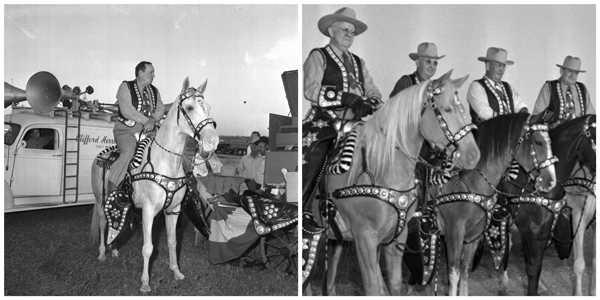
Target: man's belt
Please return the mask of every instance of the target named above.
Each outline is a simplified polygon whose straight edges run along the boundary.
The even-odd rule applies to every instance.
[[[134,127],[136,123],[135,121],[127,119],[120,117],[118,117],[118,121],[129,127]]]

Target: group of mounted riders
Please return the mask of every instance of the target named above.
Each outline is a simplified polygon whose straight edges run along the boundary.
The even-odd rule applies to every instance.
[[[383,106],[382,95],[366,67],[363,59],[349,51],[355,37],[367,31],[367,25],[359,20],[352,8],[345,7],[323,17],[318,21],[318,29],[331,40],[325,47],[312,49],[304,64],[304,97],[312,104],[302,126],[302,162],[303,252],[302,259],[303,289],[308,285],[314,272],[319,254],[328,238],[343,239],[339,225],[330,220],[337,218],[335,204],[329,198],[344,195],[344,189],[329,194],[324,186],[328,175],[343,173],[351,169],[352,164],[362,165],[363,171],[354,178],[355,185],[361,175],[368,174],[375,187],[374,177],[368,170],[363,147],[362,161],[352,161],[361,153],[354,154],[357,131],[364,124],[363,118],[374,114]],[[426,138],[415,161],[415,182],[421,182],[418,194],[420,206],[417,210],[422,216],[432,212],[432,201],[426,199],[437,195],[429,190],[438,188],[456,174],[454,160],[460,157],[458,141],[470,133],[477,137],[477,127],[486,121],[494,119],[513,120],[498,116],[517,114],[528,115],[520,119],[524,123],[521,137],[513,152],[512,161],[501,177],[506,181],[516,181],[520,173],[534,180],[533,187],[544,186],[540,191],[548,192],[561,182],[557,174],[547,181],[543,176],[534,177],[530,172],[519,172],[522,168],[516,158],[517,147],[537,131],[546,133],[541,139],[550,146],[548,132],[570,121],[586,116],[583,134],[589,138],[591,126],[593,130],[591,145],[595,163],[595,109],[586,86],[577,80],[579,73],[583,73],[580,58],[567,55],[562,64],[558,64],[560,75],[559,79],[546,81],[540,91],[531,115],[522,98],[510,84],[502,80],[507,65],[513,65],[506,50],[498,47],[488,47],[486,55],[477,59],[485,63],[485,75],[470,84],[467,94],[471,123],[453,134],[444,118],[444,112],[436,111],[438,122],[448,138],[446,147],[439,147]],[[427,84],[427,94],[430,100],[444,91],[433,79],[439,62],[445,55],[439,56],[435,43],[424,42],[418,45],[417,52],[408,55],[416,63],[416,72],[400,77],[387,102],[397,99],[411,87]],[[532,141],[530,158],[534,170],[552,169],[558,160],[549,149],[548,154],[540,155]],[[508,208],[498,208],[488,215],[487,228],[492,220],[507,220]],[[576,178],[592,177],[595,187],[595,167],[586,166]],[[561,220],[559,216],[565,204],[559,200],[552,224],[553,229]],[[495,267],[498,271],[506,251],[495,248],[499,255],[493,255]],[[413,274],[413,281],[428,283],[431,275]],[[493,240],[490,244],[496,243],[508,248],[506,241],[481,234],[481,237]],[[436,204],[444,204],[445,198],[436,199]],[[507,196],[496,190],[497,181],[492,188],[503,196]],[[428,104],[425,100],[421,116]],[[369,282],[364,282],[368,294]],[[429,264],[417,262],[425,268]],[[402,224],[408,217],[397,221]],[[565,173],[571,173],[573,167]],[[394,236],[400,235],[401,229]]]

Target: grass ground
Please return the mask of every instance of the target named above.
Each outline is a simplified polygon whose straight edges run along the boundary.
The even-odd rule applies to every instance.
[[[98,261],[98,243],[91,244],[89,240],[89,230],[92,206],[77,207],[5,214],[4,251],[4,295],[44,296],[48,295],[61,296],[101,296],[142,295],[139,291],[141,284],[140,280],[143,264],[141,227],[137,227],[119,248],[120,257],[114,258],[109,256],[105,262]],[[176,281],[169,267],[169,262],[164,221],[160,214],[155,221],[153,236],[154,251],[150,264],[150,284],[152,291],[147,295],[164,296],[242,296],[275,295],[288,296],[297,295],[297,280],[292,276],[286,276],[281,269],[275,270],[256,267],[245,267],[237,260],[229,264],[213,265],[208,262],[208,242],[194,247],[195,234],[193,226],[182,213],[178,225],[178,253],[180,270],[187,277],[181,281]]]

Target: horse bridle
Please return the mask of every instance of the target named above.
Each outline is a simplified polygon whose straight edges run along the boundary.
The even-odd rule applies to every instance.
[[[203,93],[198,92],[195,88],[191,87],[177,97],[179,98],[178,107],[177,124],[179,125],[180,112],[184,116],[187,123],[192,130],[194,134],[193,138],[201,143],[201,135],[200,133],[203,128],[211,123],[216,130],[217,124],[212,118],[208,117],[200,122],[197,126],[194,126],[190,118],[181,105],[183,101],[194,96],[202,98],[204,101]],[[207,114],[208,116],[208,111],[205,111]]]
[[[516,146],[512,153],[512,157],[514,158],[517,151],[522,143],[525,139],[530,139],[533,132],[537,131],[541,131],[548,132],[548,124],[536,124],[530,125],[532,115],[529,115],[523,127],[521,136],[520,136]],[[539,171],[552,165],[558,162],[558,158],[552,154],[551,148],[549,148],[550,157],[545,160],[541,162],[538,162],[537,153],[534,146],[533,147],[533,141],[530,145],[530,155],[531,155],[534,168],[529,171],[529,175],[534,171]],[[547,139],[547,143],[549,147],[551,146],[549,138],[545,136],[544,138]]]
[[[449,148],[452,144],[455,148],[451,155],[452,159],[460,157],[459,148],[458,142],[474,129],[478,129],[476,125],[472,123],[466,125],[462,128],[455,134],[451,132],[448,125],[436,104],[434,98],[434,96],[441,94],[443,91],[443,87],[438,87],[433,90],[433,83],[434,82],[430,81],[427,87],[427,100],[423,103],[423,107],[420,115],[423,115],[428,105],[429,107],[430,105],[438,121],[440,127],[444,133],[449,142],[445,147],[445,150]]]

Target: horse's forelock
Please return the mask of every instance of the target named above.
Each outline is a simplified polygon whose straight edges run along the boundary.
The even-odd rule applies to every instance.
[[[523,113],[513,114],[501,115],[482,122],[478,126],[478,131],[476,141],[481,154],[480,159],[477,165],[479,167],[484,166],[489,163],[492,159],[496,160],[504,155],[511,155],[521,134],[522,129],[529,114]]]

